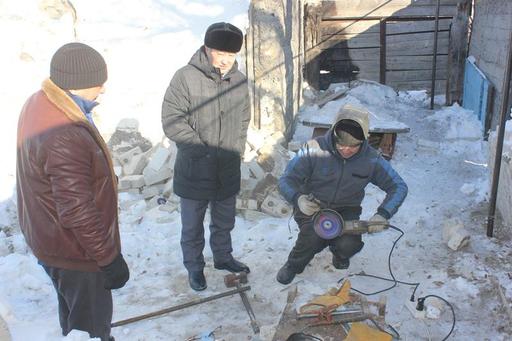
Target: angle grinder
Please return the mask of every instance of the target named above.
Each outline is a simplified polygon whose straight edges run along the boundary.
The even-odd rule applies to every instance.
[[[361,234],[368,233],[369,229],[367,228],[372,224],[367,221],[359,220],[351,220],[345,221],[337,211],[327,208],[323,208],[312,217],[314,230],[317,235],[324,239],[333,239],[343,234]]]

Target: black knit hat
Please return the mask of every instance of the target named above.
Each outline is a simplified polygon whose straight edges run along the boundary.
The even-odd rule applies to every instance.
[[[107,81],[107,67],[104,59],[99,52],[86,44],[74,42],[66,44],[59,48],[53,56],[50,65],[50,79],[59,87],[64,90],[79,89],[84,89],[101,86]]]
[[[218,22],[213,24],[209,26],[205,34],[204,41],[204,45],[210,48],[218,50],[223,51],[234,53],[238,53],[240,51],[243,41],[243,35],[242,31],[235,26],[229,23],[222,22]]]
[[[360,125],[356,122],[352,120],[347,119],[343,119],[336,124],[334,128],[334,135],[336,144],[354,146],[362,143],[365,139],[363,131]]]

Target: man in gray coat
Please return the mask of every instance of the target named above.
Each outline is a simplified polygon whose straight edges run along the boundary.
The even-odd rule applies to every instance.
[[[370,182],[386,192],[386,196],[371,219],[370,233],[382,231],[391,217],[395,214],[407,195],[408,188],[400,176],[380,154],[368,144],[369,124],[368,111],[348,105],[341,109],[335,122],[325,135],[309,141],[305,145],[290,162],[279,182],[279,188],[284,197],[297,208],[294,217],[300,230],[295,246],[290,253],[287,261],[277,274],[277,281],[283,284],[289,284],[297,274],[301,274],[314,255],[328,246],[333,255],[332,263],[336,269],[345,269],[349,267],[349,259],[363,248],[363,244],[360,235],[345,234],[331,239],[324,239],[315,233],[313,226],[313,217],[323,206],[336,211],[346,220],[358,220],[362,210],[361,205],[365,194],[364,189]]]
[[[246,265],[234,259],[230,232],[234,228],[236,195],[240,189],[240,164],[245,145],[250,116],[247,79],[238,69],[236,54],[240,51],[243,41],[243,33],[236,27],[228,23],[220,22],[211,25],[206,32],[203,45],[192,57],[188,64],[177,71],[173,77],[164,97],[162,112],[163,129],[167,137],[176,143],[178,150],[174,170],[174,191],[180,198],[182,227],[181,242],[184,266],[188,270],[190,288],[198,291],[206,289],[207,286],[203,271],[205,264],[203,253],[205,243],[203,223],[207,207],[210,206],[210,245],[213,255],[215,268],[233,272],[250,271]]]

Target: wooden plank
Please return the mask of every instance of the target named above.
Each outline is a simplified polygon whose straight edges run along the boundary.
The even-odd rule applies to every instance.
[[[349,17],[378,16],[423,16],[433,16],[436,12],[436,4],[427,2],[419,3],[415,1],[409,0],[402,1],[398,0],[391,1],[387,0],[340,0],[336,1],[322,1],[322,18],[345,18]],[[448,3],[443,0],[440,9],[440,16],[454,16],[456,13],[456,3]]]
[[[334,60],[349,60],[347,59],[356,60],[379,60],[379,54],[380,48],[372,48],[350,49],[344,49],[338,48],[340,49],[333,49],[325,50],[322,55],[324,58]]]
[[[319,47],[324,50],[331,47],[336,48],[358,48],[375,47],[379,47],[379,33],[370,33],[366,34],[357,34],[339,35],[323,37]]]
[[[320,31],[322,35],[345,34],[373,33],[379,33],[379,20],[369,20],[367,21],[322,21],[320,24]]]
[[[430,21],[399,21],[401,22],[393,21],[387,21],[387,34],[389,35],[410,33],[430,31],[434,32],[435,25],[435,21],[434,20]],[[439,31],[449,30],[452,19],[439,19]]]
[[[359,71],[360,74],[363,71],[372,73],[376,72],[380,72],[380,63],[372,61],[363,61],[359,62],[355,61],[345,61],[339,62],[339,61],[333,63],[326,67],[326,69],[342,72],[348,72]]]
[[[321,70],[329,73],[321,73],[319,76],[325,80],[331,78],[331,83],[346,82],[352,79],[360,78],[365,79],[373,80],[378,82],[379,78],[379,70],[367,70],[365,69],[355,70],[352,72],[345,72],[346,70],[339,71],[332,69],[331,70],[325,69]]]
[[[387,70],[404,70],[427,69],[431,69],[432,65],[432,55],[428,56],[398,56],[388,57],[386,61],[387,63]],[[447,69],[448,65],[448,55],[437,55],[437,64],[439,69]]]
[[[390,82],[419,81],[427,81],[431,80],[432,72],[430,68],[425,70],[398,71],[386,71],[386,79]],[[441,80],[447,80],[447,69],[436,69],[436,79]]]
[[[418,42],[410,41],[408,42],[402,42],[388,45],[386,51],[387,57],[400,56],[427,56],[432,55],[433,45],[433,41]],[[376,47],[377,48],[331,48],[327,50],[324,50],[324,54],[328,50],[328,58],[339,60],[348,59],[348,58],[356,60],[368,60],[379,59],[380,48]],[[448,40],[440,40],[438,43],[438,54],[445,55],[448,51]]]
[[[428,90],[430,93],[431,84],[431,80],[425,81],[407,81],[403,82],[393,81],[394,82],[388,81],[387,85],[392,87],[397,90]],[[436,80],[436,94],[443,94],[445,90],[446,86],[446,80]]]
[[[322,50],[330,49],[375,48],[380,48],[380,34],[370,33],[372,34],[348,35],[343,36],[344,39],[335,39],[339,36],[334,36],[320,43],[319,46]],[[400,48],[404,45],[409,46],[413,45],[423,47],[428,45],[433,49],[434,36],[434,32],[430,33],[419,33],[399,35],[386,36],[386,40],[387,50],[392,50],[396,48]],[[438,48],[442,46],[448,47],[449,37],[449,32],[438,32]],[[448,52],[442,52],[443,54]]]
[[[386,39],[388,45],[392,45],[396,43],[411,41],[418,43],[429,41],[433,43],[435,32],[429,33],[419,33],[403,34],[387,36]],[[438,32],[438,42],[441,40],[445,40],[448,45],[449,34],[448,30],[443,32]]]
[[[413,41],[405,41],[407,42],[392,43],[388,44],[387,49],[387,56],[395,56],[426,55],[432,55],[434,41],[421,41],[417,42]],[[439,39],[438,42],[438,54],[448,54],[448,39]]]
[[[323,37],[332,35],[345,34],[374,33],[379,33],[379,20],[370,20],[366,21],[322,21],[320,24],[320,32]],[[435,23],[433,19],[429,21],[387,21],[387,35],[395,34],[421,32],[430,31],[434,31]],[[448,30],[453,19],[439,19],[439,30]]]

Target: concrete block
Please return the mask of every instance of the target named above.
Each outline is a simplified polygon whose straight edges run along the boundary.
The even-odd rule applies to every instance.
[[[140,188],[131,188],[126,191],[126,192],[130,194],[139,195],[140,195],[141,191]]]
[[[151,198],[147,203],[147,208],[150,209],[151,209],[165,203],[165,199],[163,198],[159,195],[156,195],[152,197]]]
[[[249,165],[247,163],[243,162],[241,164],[241,179],[247,179],[251,178],[251,174]]]
[[[265,198],[261,205],[261,211],[275,217],[286,217],[290,215],[292,211],[292,207],[276,192],[273,192]]]
[[[286,149],[280,145],[266,145],[257,151],[259,155],[257,161],[260,166],[267,172],[271,172],[274,176],[279,177],[282,175],[290,159],[290,156],[287,149]]]
[[[159,145],[151,156],[151,158],[146,167],[151,169],[155,171],[159,171],[164,165],[167,161],[170,156],[170,150],[167,148],[160,146]]]
[[[455,251],[460,249],[469,244],[470,239],[470,235],[468,231],[464,229],[462,222],[457,218],[453,218],[445,221],[443,225],[443,239],[447,244],[449,248]]]
[[[144,198],[144,199],[148,199],[158,195],[161,193],[161,187],[158,185],[154,185],[152,186],[147,186],[142,189],[141,193]]]
[[[119,180],[119,188],[125,189],[136,188],[140,188],[144,186],[145,184],[143,175],[130,175],[122,177]]]
[[[256,179],[252,178],[248,178],[246,179],[242,178],[241,181],[241,189],[247,191],[252,192],[256,187],[261,180]]]
[[[129,118],[123,118],[118,124],[116,128],[116,130],[127,132],[137,132],[139,127],[139,123],[137,119]]]
[[[248,163],[248,164],[250,171],[251,172],[253,177],[257,179],[261,179],[265,178],[265,170],[260,166],[256,160],[253,160]]]
[[[267,173],[263,179],[258,179],[258,183],[252,192],[252,195],[249,197],[253,197],[260,201],[263,201],[267,196],[267,195],[276,190],[278,183],[278,179],[270,173]]]
[[[118,179],[118,190],[121,191],[127,190],[131,188],[131,182],[129,180],[125,180],[125,177],[122,177]]]
[[[258,203],[256,200],[252,199],[247,199],[237,198],[236,201],[236,208],[242,210],[250,209],[251,210],[257,210],[258,208]]]
[[[142,149],[138,146],[133,148],[132,148],[127,151],[121,153],[117,153],[116,157],[120,162],[123,165],[127,164],[133,157],[134,156],[142,153]]]
[[[173,172],[172,169],[167,166],[166,166],[157,171],[156,171],[150,168],[146,167],[143,172],[144,177],[146,185],[149,186],[168,179],[172,177]]]
[[[162,195],[166,197],[169,197],[173,192],[173,180],[171,179],[169,179],[165,184],[162,191]]]
[[[123,169],[124,174],[127,175],[135,175],[142,174],[143,169],[145,168],[147,163],[147,159],[146,154],[142,153],[140,154],[134,155],[128,162],[124,164]]]

